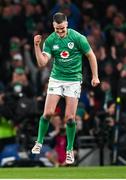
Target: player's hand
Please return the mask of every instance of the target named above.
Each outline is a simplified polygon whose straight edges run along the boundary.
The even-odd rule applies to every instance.
[[[34,45],[39,46],[41,42],[42,38],[42,36],[40,35],[35,35],[34,38]]]
[[[91,81],[91,85],[94,87],[96,87],[99,83],[100,85],[100,81],[98,77],[93,77]]]

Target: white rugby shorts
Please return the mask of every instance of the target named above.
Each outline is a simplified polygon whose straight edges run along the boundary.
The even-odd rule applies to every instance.
[[[72,82],[65,81],[53,79],[54,78],[50,78],[49,81],[47,92],[47,94],[52,94],[59,95],[64,97],[65,96],[78,98],[80,97],[81,89],[81,82],[77,81],[77,82],[72,81]]]

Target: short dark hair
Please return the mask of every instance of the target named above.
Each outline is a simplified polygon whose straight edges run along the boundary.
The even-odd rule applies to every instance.
[[[59,24],[63,22],[63,21],[67,21],[67,18],[65,14],[60,12],[56,13],[53,15],[53,22],[55,22]]]

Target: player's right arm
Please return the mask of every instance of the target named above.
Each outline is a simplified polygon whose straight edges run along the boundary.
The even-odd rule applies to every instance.
[[[41,35],[35,35],[34,38],[34,44],[35,54],[37,61],[39,67],[43,67],[48,63],[49,59],[48,55],[47,54],[42,52],[40,46],[41,41],[42,39]]]

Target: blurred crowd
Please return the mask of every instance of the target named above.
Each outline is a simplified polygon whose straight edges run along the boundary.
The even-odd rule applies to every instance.
[[[104,136],[103,141],[108,143],[109,148],[112,149],[113,138],[114,134],[114,128],[116,125],[116,118],[115,114],[116,110],[116,97],[121,97],[120,133],[120,136],[123,140],[119,143],[123,144],[126,139],[124,137],[126,126],[125,119],[126,121],[126,34],[126,13],[125,9],[126,5],[126,1],[110,0],[72,0],[13,0],[0,0],[0,152],[6,151],[6,145],[15,143],[20,144],[20,153],[26,151],[30,154],[21,155],[23,158],[35,158],[35,161],[45,156],[54,166],[64,165],[65,155],[65,148],[66,142],[64,121],[63,123],[65,103],[62,98],[57,107],[55,116],[51,118],[51,123],[41,155],[36,157],[32,157],[30,153],[31,148],[37,135],[37,128],[39,118],[43,110],[50,71],[52,65],[52,61],[45,67],[41,69],[38,68],[35,57],[33,45],[33,38],[37,33],[42,35],[43,41],[53,31],[52,22],[52,15],[56,12],[60,11],[65,13],[68,18],[69,27],[74,29],[85,35],[90,43],[92,48],[96,55],[99,68],[99,75],[101,82],[100,86],[94,89],[90,86],[91,74],[88,62],[85,56],[83,59],[83,78],[82,91],[76,115],[77,125],[77,137],[85,135]],[[75,154],[77,154],[78,144],[75,142]],[[14,149],[19,148],[17,145]],[[17,159],[20,158],[17,154]],[[0,161],[2,158],[1,154]]]

